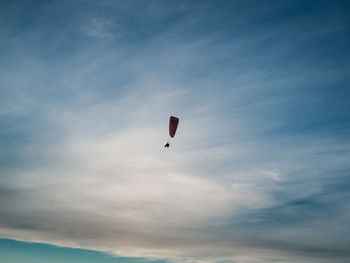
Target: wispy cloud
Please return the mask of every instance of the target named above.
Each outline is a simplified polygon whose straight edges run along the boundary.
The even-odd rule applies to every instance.
[[[104,19],[94,18],[89,22],[89,24],[84,27],[83,26],[83,31],[90,36],[100,38],[112,38],[116,36],[117,34],[117,26],[113,21]]]
[[[348,199],[349,147],[348,135],[349,123],[347,114],[349,95],[344,88],[349,80],[343,67],[347,62],[330,46],[334,45],[344,52],[344,45],[331,39],[336,35],[346,41],[342,12],[334,5],[327,7],[341,13],[337,20],[321,4],[311,17],[323,18],[318,23],[302,14],[309,10],[301,4],[290,4],[285,7],[277,3],[267,7],[248,8],[243,2],[232,5],[225,3],[226,8],[184,3],[176,7],[166,3],[154,2],[147,9],[143,3],[123,4],[104,1],[101,6],[105,18],[101,18],[91,2],[82,11],[72,4],[69,11],[77,14],[54,35],[46,28],[23,27],[23,33],[12,37],[8,51],[13,57],[3,54],[0,107],[1,131],[0,236],[73,247],[90,248],[122,255],[172,259],[177,262],[269,262],[275,260],[286,262],[345,262],[349,257]],[[180,117],[179,129],[169,151],[163,148],[167,135],[167,123],[170,113]],[[54,15],[64,21],[62,5],[54,4],[35,16],[43,20]],[[15,24],[2,27],[3,32],[14,32]],[[332,22],[326,31],[317,26]],[[42,37],[35,39],[29,32],[35,32]],[[41,53],[34,48],[39,42],[41,46]],[[99,39],[86,38],[86,34]],[[110,13],[116,13],[118,21]],[[324,40],[315,44],[315,39]]]

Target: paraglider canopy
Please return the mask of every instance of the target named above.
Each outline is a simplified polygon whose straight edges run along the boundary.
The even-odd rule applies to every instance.
[[[172,139],[174,137],[178,126],[179,120],[177,117],[171,116],[170,115],[169,124],[169,134]],[[165,146],[163,147],[168,148],[169,148],[170,144],[170,139],[168,136],[168,140]]]
[[[178,126],[179,120],[177,117],[171,116],[170,115],[169,126],[169,134],[172,138],[174,137]]]

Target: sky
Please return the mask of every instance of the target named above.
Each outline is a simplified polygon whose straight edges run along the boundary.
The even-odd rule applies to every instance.
[[[234,0],[230,1],[140,1],[113,0],[9,1],[1,0],[0,8],[0,262],[53,262],[208,263],[327,262],[344,263],[350,260],[350,5],[347,1],[273,1]],[[177,116],[180,120],[175,138],[170,141],[170,148],[164,148],[168,135],[169,115]]]

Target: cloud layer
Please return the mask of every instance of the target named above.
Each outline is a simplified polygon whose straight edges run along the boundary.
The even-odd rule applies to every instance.
[[[209,2],[200,3],[126,2],[103,1],[98,4],[91,1],[64,2],[43,2],[28,9],[25,3],[2,3],[1,45],[8,52],[1,54],[0,101],[1,130],[0,135],[0,237],[49,243],[63,246],[88,248],[126,256],[169,259],[179,262],[301,262],[346,262],[349,258],[349,149],[349,74],[347,7],[343,3],[271,2],[267,5],[256,2],[230,1],[219,6]],[[167,138],[167,121],[172,114],[180,118],[179,130],[169,150],[162,147]]]

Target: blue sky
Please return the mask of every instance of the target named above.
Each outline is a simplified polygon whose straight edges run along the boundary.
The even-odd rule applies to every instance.
[[[92,262],[119,262],[120,257],[130,258],[130,262],[154,260],[177,262],[348,262],[350,242],[350,176],[350,89],[350,50],[349,4],[344,1],[75,1],[2,1],[0,5],[0,224],[0,247],[13,262],[32,252],[45,262],[54,262],[47,249],[66,258],[67,262],[82,262],[88,253],[93,253]],[[179,129],[169,149],[164,149],[169,115],[180,117]]]
[[[148,261],[143,259],[122,257],[118,257],[95,251],[72,248],[59,247],[46,244],[23,242],[6,239],[0,239],[0,258],[1,262],[10,262],[15,263],[26,262],[30,263],[53,262],[79,263],[86,262],[94,262],[117,263],[117,262],[138,263],[150,262],[155,263],[164,263],[167,261],[161,260],[150,260]]]

